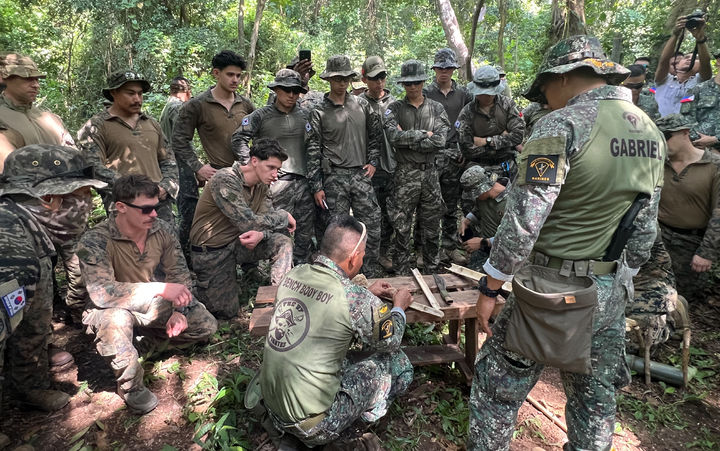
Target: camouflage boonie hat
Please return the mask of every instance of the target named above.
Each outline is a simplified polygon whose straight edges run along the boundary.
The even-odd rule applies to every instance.
[[[675,113],[667,115],[656,120],[655,124],[661,132],[671,132],[690,129],[697,125],[697,124],[684,115]]]
[[[94,178],[94,173],[92,165],[88,163],[78,150],[62,146],[45,144],[34,144],[19,148],[10,153],[5,161],[4,171],[0,177],[0,196],[11,194],[24,194],[38,198],[47,195],[59,195],[71,193],[77,189],[88,186],[98,189],[107,187],[107,184]]]
[[[467,200],[474,200],[479,196],[490,190],[498,178],[498,175],[494,173],[486,173],[482,166],[473,166],[463,172],[460,181],[463,191],[462,197]]]
[[[454,68],[456,69],[460,67],[458,63],[455,51],[450,48],[444,48],[437,51],[434,57],[434,62],[431,68],[439,68],[443,69],[450,68]]]
[[[607,57],[597,37],[586,35],[576,35],[560,41],[549,49],[530,88],[524,95],[528,100],[543,103],[548,103],[539,89],[546,80],[545,74],[563,74],[581,67],[590,67],[599,75],[603,76],[610,85],[619,85],[629,74],[629,70],[623,66],[612,61]]]
[[[35,62],[30,58],[17,53],[6,53],[2,59],[2,70],[0,73],[0,77],[4,78],[8,78],[12,76],[18,76],[24,78],[45,78],[47,75],[40,72]]]
[[[267,87],[271,89],[276,87],[297,88],[303,93],[307,93],[308,90],[302,85],[302,81],[300,75],[296,71],[289,69],[282,69],[277,72],[274,81],[268,84]]]
[[[501,65],[495,65],[494,67],[498,72],[500,76],[506,75],[506,73]]]
[[[142,87],[143,93],[151,91],[151,85],[142,74],[131,70],[122,70],[111,73],[107,78],[107,87],[102,89],[102,93],[105,98],[113,102],[113,98],[109,91],[119,88],[129,82],[139,82]]]
[[[479,67],[475,72],[472,80],[466,86],[466,88],[470,94],[474,96],[483,94],[486,95],[496,95],[500,94],[504,91],[505,87],[501,82],[500,76],[498,72],[494,67],[487,65]]]
[[[397,83],[414,82],[425,81],[429,78],[426,73],[424,65],[421,61],[417,60],[409,60],[404,62],[401,66],[401,72],[400,77],[397,81]]]
[[[357,76],[357,72],[352,69],[350,61],[348,57],[344,55],[334,55],[327,60],[326,67],[324,71],[318,77],[324,80],[337,76],[348,77],[353,77]]]
[[[383,72],[387,73],[386,67],[381,57],[377,56],[369,56],[364,62],[362,66],[362,75],[369,78],[375,77]]]

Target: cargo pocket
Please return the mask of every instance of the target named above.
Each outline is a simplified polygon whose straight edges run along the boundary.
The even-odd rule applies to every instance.
[[[534,364],[528,366],[521,362],[515,361],[508,357],[500,349],[492,349],[490,345],[485,345],[480,350],[476,359],[475,368],[475,377],[474,382],[481,391],[495,399],[507,402],[522,402],[534,385],[539,375],[538,365]]]

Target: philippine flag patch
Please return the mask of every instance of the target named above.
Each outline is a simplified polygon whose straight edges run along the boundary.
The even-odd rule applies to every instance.
[[[680,103],[685,103],[694,101],[694,95],[690,95],[685,97],[680,100]]]
[[[26,304],[26,296],[25,292],[24,287],[20,287],[15,290],[1,297],[3,305],[9,316],[12,317],[16,314],[23,309]]]

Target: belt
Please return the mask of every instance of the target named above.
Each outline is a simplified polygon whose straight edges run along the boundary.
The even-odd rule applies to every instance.
[[[400,166],[400,165],[412,167],[412,168],[422,170],[427,170],[431,169],[435,167],[435,164],[431,162],[432,163],[425,163],[405,162],[398,162],[397,165]]]
[[[191,251],[198,252],[207,252],[220,250],[226,248],[230,243],[227,244],[219,247],[203,246],[201,246],[191,245]]]
[[[670,226],[661,222],[661,227],[669,230],[676,233],[684,235],[695,235],[701,237],[703,237],[706,231],[706,228],[698,229],[684,229]]]
[[[299,174],[289,173],[284,173],[277,179],[280,181],[291,181],[296,180],[303,179],[307,178],[304,176]]]
[[[573,269],[577,276],[592,275],[606,275],[616,272],[617,266],[617,262],[613,261],[610,262],[594,260],[567,260],[555,257],[549,257],[548,261],[545,266],[554,269],[560,269],[563,276],[566,271],[568,276]]]
[[[295,426],[301,429],[306,433],[319,424],[322,420],[326,418],[326,413],[321,413],[316,415],[311,416],[302,421],[295,424]]]
[[[350,167],[341,167],[330,164],[330,173],[340,172],[351,173],[356,172],[360,170],[362,170],[362,166]]]

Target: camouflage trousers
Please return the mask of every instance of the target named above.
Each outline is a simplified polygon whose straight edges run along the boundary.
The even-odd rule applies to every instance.
[[[388,212],[387,206],[388,200],[394,188],[394,174],[378,168],[375,173],[372,179],[372,183],[380,209],[381,217],[381,226],[379,251],[381,255],[391,255],[392,253],[390,248],[392,240],[393,229]]]
[[[155,297],[145,304],[146,310],[142,312],[118,308],[99,309],[89,308],[83,313],[83,322],[87,327],[87,334],[95,334],[95,342],[97,351],[110,365],[114,372],[119,387],[126,392],[134,391],[143,385],[144,370],[138,360],[138,351],[134,343],[135,332],[150,339],[166,341],[171,346],[180,346],[205,341],[213,335],[217,328],[217,321],[200,302],[195,302],[186,315],[187,327],[178,337],[167,338],[166,324],[174,310],[172,302],[160,297]]]
[[[385,415],[392,401],[399,395],[406,391],[413,379],[413,367],[405,353],[399,350],[391,353],[387,352],[377,353],[356,363],[351,363],[346,359],[341,370],[341,385],[333,403],[326,413],[327,417],[307,432],[293,425],[275,425],[296,436],[307,445],[312,446],[324,444],[334,441],[343,436],[343,432],[358,419],[370,423],[378,420]]]
[[[76,254],[77,245],[79,240],[79,236],[71,240],[62,243],[54,242],[56,250],[58,254],[58,258],[62,263],[66,272],[67,282],[67,291],[65,299],[65,303],[68,307],[82,309],[85,305],[88,296],[84,282],[80,271],[79,260]]]
[[[448,253],[459,247],[458,224],[458,210],[461,198],[462,190],[460,182],[460,178],[464,170],[464,165],[459,162],[452,156],[458,152],[454,149],[445,149],[438,158],[439,174],[439,180],[443,200],[447,209],[442,219],[441,246]]]
[[[314,249],[312,238],[315,232],[315,205],[307,179],[303,177],[295,180],[278,180],[271,185],[270,189],[273,199],[273,204],[276,209],[283,209],[292,215],[296,221],[296,229],[294,233],[294,242],[293,259],[295,264],[307,263]]]
[[[677,285],[677,292],[684,297],[689,303],[706,301],[705,295],[704,291],[709,282],[709,272],[700,273],[693,271],[691,267],[691,261],[702,241],[702,237],[697,235],[685,234],[681,234],[673,231],[661,225],[662,231],[662,238],[672,263],[672,268]]]
[[[620,267],[625,276],[615,275],[591,276],[598,286],[598,304],[594,313],[592,330],[591,355],[592,376],[560,371],[567,400],[565,411],[569,442],[566,449],[575,450],[611,450],[615,418],[615,389],[628,384],[630,375],[624,358],[625,306],[632,289],[631,279],[626,268]],[[507,450],[515,427],[518,410],[539,378],[544,366],[506,349],[503,345],[510,317],[515,307],[516,298],[512,294],[492,327],[493,335],[481,348],[476,359],[475,370],[470,399],[470,426],[467,450]]]
[[[672,331],[668,321],[668,314],[676,310],[677,298],[677,292],[674,287],[675,283],[670,257],[662,241],[657,239],[652,248],[649,260],[641,267],[639,272],[633,279],[635,294],[634,299],[627,304],[625,312],[627,318],[636,321],[643,332],[648,329],[650,330],[652,345],[656,346],[667,341]],[[626,336],[626,348],[630,353],[642,349],[636,334],[631,333]]]
[[[178,237],[188,265],[191,266],[190,249],[189,237],[198,198],[198,186],[194,171],[185,163],[181,160],[177,160],[179,175],[179,191],[177,199],[178,221]]]
[[[351,208],[354,217],[365,224],[367,231],[366,253],[362,270],[369,278],[381,275],[378,261],[379,255],[381,219],[380,210],[371,181],[365,174],[365,170],[361,168],[341,168],[333,167],[330,174],[326,175],[323,183],[328,209],[323,226],[324,230],[331,218],[337,215],[350,213]]]
[[[51,333],[51,326],[53,291],[52,279],[53,275],[51,257],[44,257],[39,260],[40,271],[39,278],[34,287],[26,285],[26,305],[23,310],[23,319],[12,334],[10,328],[10,323],[4,308],[0,304],[0,395],[2,394],[3,378],[8,377],[10,381],[10,386],[19,396],[31,389],[47,389],[50,385],[48,357],[48,346]],[[6,361],[8,366],[3,368]]]
[[[411,228],[413,224],[413,214],[416,214],[422,240],[422,249],[425,273],[436,272],[439,265],[439,235],[441,218],[445,211],[445,207],[441,194],[437,169],[432,165],[423,170],[416,165],[409,163],[398,163],[395,174],[395,182],[394,191],[388,202],[388,209],[395,233],[395,255],[393,262],[397,274],[404,275],[410,275],[410,248]],[[416,248],[421,243],[415,243]]]
[[[198,298],[212,314],[219,318],[225,319],[235,317],[239,308],[237,276],[236,265],[268,259],[271,261],[271,284],[276,286],[285,275],[292,267],[292,241],[290,237],[281,233],[272,233],[270,237],[262,240],[252,251],[241,245],[239,241],[235,240],[228,245],[218,249],[197,250],[193,246],[192,255],[194,271],[197,277],[196,285]]]

